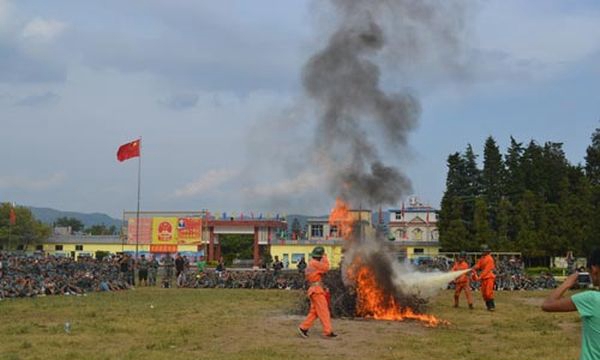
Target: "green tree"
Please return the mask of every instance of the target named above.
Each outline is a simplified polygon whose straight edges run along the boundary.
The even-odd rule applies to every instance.
[[[514,216],[514,221],[516,229],[516,236],[517,250],[523,252],[524,255],[529,256],[536,256],[543,255],[538,250],[540,247],[539,235],[535,221],[536,217],[538,203],[539,203],[534,193],[528,190],[524,192],[522,199],[518,202]]]
[[[235,259],[253,259],[253,245],[254,241],[253,237],[245,234],[219,234],[219,240],[224,260],[229,266],[233,261]]]
[[[482,191],[486,198],[488,204],[492,206],[497,206],[504,192],[504,185],[505,171],[502,156],[496,143],[493,137],[489,136],[486,140],[484,148],[484,161],[482,173]]]
[[[522,194],[525,189],[524,173],[522,165],[523,148],[522,143],[517,142],[511,135],[510,140],[510,145],[505,156],[506,173],[505,182],[505,196],[506,194],[514,205]]]
[[[463,197],[466,184],[466,179],[464,173],[463,159],[460,153],[457,152],[448,156],[447,163],[446,189],[442,198],[441,207],[439,214],[438,225],[440,235],[446,231],[449,227],[454,215],[451,214],[455,199]],[[462,206],[459,217],[462,218]]]
[[[444,228],[439,228],[440,236],[440,244],[443,249],[447,251],[458,251],[471,249],[470,240],[470,235],[463,219],[462,220],[463,208],[463,204],[461,198],[455,197],[452,202],[447,208],[447,216],[446,220],[448,225]]]
[[[585,163],[585,169],[586,175],[592,185],[600,185],[600,128],[597,128],[592,135],[591,138],[592,143],[588,147],[586,150]]]
[[[116,235],[117,231],[115,225],[108,227],[104,224],[99,224],[101,225],[93,225],[90,227],[85,229],[85,232],[91,235]]]
[[[71,217],[60,217],[54,222],[54,226],[57,227],[71,227],[72,232],[78,232],[83,230],[84,228],[84,224],[79,220],[75,218]]]
[[[484,244],[489,245],[497,249],[498,243],[489,225],[488,218],[487,204],[484,198],[480,197],[475,200],[474,210],[473,225],[473,244],[475,247],[479,247]]]
[[[0,243],[4,248],[13,250],[20,247],[25,251],[32,245],[39,243],[48,238],[51,234],[51,229],[48,225],[44,224],[36,219],[28,208],[20,206],[15,207],[14,210],[16,219],[15,224],[10,224],[10,213],[12,205],[9,203],[0,203]]]
[[[501,251],[514,251],[515,249],[514,242],[512,241],[511,232],[514,233],[511,228],[511,221],[510,221],[512,209],[512,205],[508,199],[502,198],[498,206],[497,211],[496,223],[497,225],[497,249]]]

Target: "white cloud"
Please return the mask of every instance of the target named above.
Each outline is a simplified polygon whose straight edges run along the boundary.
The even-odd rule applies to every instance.
[[[252,188],[245,188],[243,192],[250,196],[269,197],[290,196],[299,195],[310,191],[322,189],[325,182],[323,177],[311,172],[306,171],[291,179],[286,179],[274,184],[270,184],[258,185]]]
[[[66,29],[67,25],[63,22],[51,19],[47,20],[38,17],[32,20],[26,24],[22,32],[22,36],[27,39],[53,40],[57,37]]]
[[[45,178],[38,179],[27,178],[20,176],[0,176],[0,188],[18,189],[31,190],[43,190],[55,187],[65,182],[66,176],[64,173],[55,173]]]
[[[212,190],[225,183],[238,175],[238,171],[222,169],[213,169],[195,181],[187,184],[181,189],[175,190],[175,196],[180,197],[191,196],[201,194],[210,190]]]
[[[512,0],[488,1],[477,18],[477,32],[479,33],[480,49],[486,52],[498,52],[505,53],[513,59],[541,64],[551,67],[582,60],[600,50],[600,12],[584,7],[565,10],[566,3],[538,2],[528,2]]]

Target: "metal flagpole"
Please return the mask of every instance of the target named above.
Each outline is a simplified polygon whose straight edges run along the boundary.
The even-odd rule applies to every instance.
[[[136,224],[136,249],[135,256],[136,260],[138,259],[139,243],[139,237],[140,229],[139,231],[140,213],[140,205],[141,183],[141,154],[142,156],[141,149],[141,136],[139,139],[139,145],[138,168],[138,178],[137,201]]]

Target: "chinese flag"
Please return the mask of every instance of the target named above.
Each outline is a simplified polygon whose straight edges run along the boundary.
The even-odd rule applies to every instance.
[[[11,206],[9,216],[9,221],[10,225],[15,225],[16,223],[16,214],[14,210]]]
[[[139,139],[132,142],[123,145],[119,147],[117,154],[117,159],[121,162],[131,158],[138,157],[140,156],[140,141]]]

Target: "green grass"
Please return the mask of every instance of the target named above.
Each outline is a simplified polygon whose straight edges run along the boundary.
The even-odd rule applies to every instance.
[[[341,337],[332,341],[319,337],[320,325],[313,327],[310,339],[301,339],[296,333],[296,328],[302,317],[291,315],[290,310],[302,294],[294,291],[282,291],[214,289],[156,289],[143,288],[128,292],[91,294],[86,297],[63,296],[0,301],[0,359],[189,359],[193,358],[204,359],[403,359],[576,359],[579,353],[580,325],[577,314],[549,314],[541,312],[539,305],[546,292],[502,292],[497,295],[497,312],[489,313],[484,310],[481,299],[477,297],[476,310],[470,311],[463,306],[457,310],[451,307],[452,293],[444,292],[431,301],[430,312],[452,323],[448,326],[427,328],[416,322],[393,322],[334,320],[334,327]],[[64,333],[64,324],[68,320],[72,325],[71,334]]]

